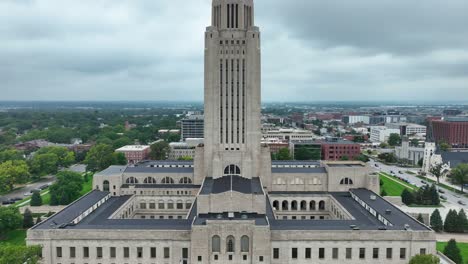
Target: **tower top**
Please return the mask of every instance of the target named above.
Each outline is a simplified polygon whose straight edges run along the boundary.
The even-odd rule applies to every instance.
[[[254,5],[253,0],[213,0],[212,5],[212,26],[220,30],[247,30],[254,25]]]

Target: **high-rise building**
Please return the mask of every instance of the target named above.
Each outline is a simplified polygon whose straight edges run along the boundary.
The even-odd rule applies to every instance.
[[[189,138],[204,138],[204,116],[202,115],[191,115],[186,118],[181,120],[181,141],[185,141]]]
[[[29,230],[27,236],[27,244],[42,245],[43,263],[160,263],[169,264],[234,263],[276,264],[291,263],[378,263],[405,264],[416,254],[435,254],[435,233],[428,227],[401,211],[378,195],[380,188],[378,175],[371,172],[367,164],[359,162],[271,161],[269,148],[260,142],[260,31],[254,24],[254,0],[212,0],[212,24],[205,33],[205,142],[196,147],[194,161],[148,161],[132,166],[113,166],[93,176],[93,191]]]
[[[443,120],[432,120],[430,126],[432,129],[432,137],[435,142],[440,143],[446,142],[450,145],[455,148],[468,148],[468,117],[448,117]]]

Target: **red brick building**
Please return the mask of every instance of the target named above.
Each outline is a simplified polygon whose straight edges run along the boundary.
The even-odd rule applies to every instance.
[[[356,159],[361,153],[361,149],[360,144],[348,141],[338,141],[336,142],[322,142],[321,144],[322,160],[340,160],[344,157],[346,157],[350,160]]]
[[[127,160],[128,164],[134,164],[139,162],[143,160],[147,160],[149,156],[150,150],[150,146],[144,145],[130,145],[122,147],[116,150],[117,151],[115,152],[124,153],[125,156]]]
[[[433,140],[438,143],[445,142],[449,144],[453,147],[457,147],[462,148],[468,147],[468,117],[451,117],[444,120],[431,120],[432,134]]]

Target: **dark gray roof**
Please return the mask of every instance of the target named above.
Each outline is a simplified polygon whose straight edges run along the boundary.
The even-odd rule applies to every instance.
[[[261,183],[259,178],[255,178],[249,179],[238,176],[225,176],[220,178],[215,179],[211,178],[206,178],[201,191],[200,194],[209,194],[214,193],[214,194],[226,192],[230,191],[232,186],[232,190],[242,193],[249,194],[263,194]]]
[[[330,167],[342,167],[346,168],[349,167],[347,168],[356,167],[364,167],[364,165],[362,164],[355,163],[351,164],[341,163],[331,163],[327,165]]]
[[[110,176],[118,174],[122,174],[125,170],[127,166],[112,165],[106,169],[96,174],[100,175],[109,176]]]
[[[324,167],[316,167],[312,168],[272,168],[272,173],[326,173],[326,171]]]
[[[464,152],[460,152],[453,151],[449,152],[441,152],[442,159],[444,163],[450,162],[450,167],[453,168],[457,167],[459,164],[464,163],[468,163],[468,151]]]
[[[124,173],[193,173],[194,169],[195,168],[187,167],[145,167],[139,166],[137,167],[129,167],[128,166]]]
[[[53,228],[59,226],[63,224],[67,224],[71,222],[85,211],[91,207],[110,193],[108,192],[103,192],[94,190],[74,202],[61,211],[55,214],[51,217],[44,221],[40,224],[33,228],[41,229],[46,228],[44,229]]]
[[[223,212],[225,213],[219,213],[201,214],[196,218],[193,224],[196,225],[206,225],[206,221],[209,220],[238,220],[254,220],[256,225],[268,226],[268,223],[264,214],[250,213],[236,212],[234,213],[234,217],[230,218],[227,212]]]
[[[200,185],[186,184],[124,184],[123,183],[122,188],[128,188],[131,186],[135,186],[135,188],[153,188],[172,189],[198,189],[202,186]]]
[[[136,166],[148,166],[155,165],[153,166],[160,165],[192,165],[195,163],[192,161],[188,161],[170,160],[146,160],[148,161],[143,161],[136,164]]]
[[[310,160],[305,161],[299,160],[272,160],[272,165],[310,165],[320,166],[320,161]]]

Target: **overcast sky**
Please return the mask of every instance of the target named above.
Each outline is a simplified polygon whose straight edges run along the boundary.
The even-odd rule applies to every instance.
[[[283,0],[256,0],[256,24],[262,32],[262,81],[263,101],[420,100],[434,101],[447,100],[468,100],[468,1],[464,0]],[[210,23],[211,0],[0,0],[0,100],[203,100],[203,39],[205,27]]]

